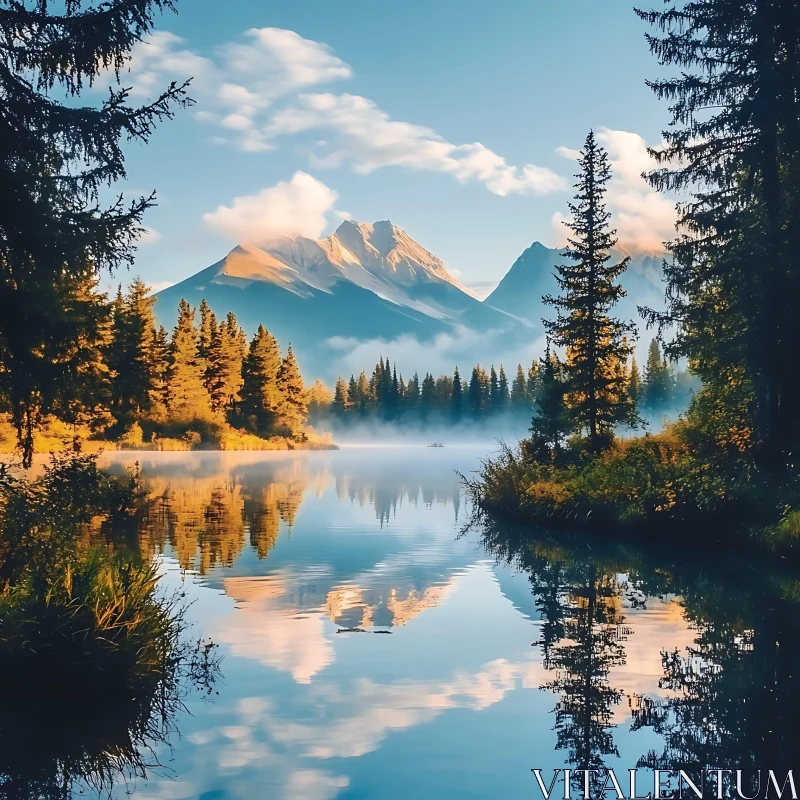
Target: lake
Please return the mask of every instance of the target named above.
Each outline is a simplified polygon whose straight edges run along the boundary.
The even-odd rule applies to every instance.
[[[211,696],[188,694],[167,747],[158,744],[150,776],[117,783],[113,795],[164,800],[258,798],[343,798],[542,797],[531,769],[539,768],[548,780],[556,767],[606,767],[626,776],[631,767],[798,767],[798,700],[793,678],[798,661],[798,571],[726,552],[723,545],[704,552],[673,552],[667,542],[646,552],[629,543],[562,532],[519,530],[490,521],[463,532],[470,515],[457,471],[468,473],[494,448],[357,447],[325,452],[255,453],[113,453],[102,462],[116,471],[138,460],[149,501],[134,530],[97,532],[118,547],[132,547],[160,563],[163,591],[184,591],[193,633],[218,644],[222,673]]]

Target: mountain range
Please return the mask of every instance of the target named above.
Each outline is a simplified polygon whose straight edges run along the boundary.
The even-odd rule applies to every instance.
[[[307,381],[319,377],[329,381],[345,368],[346,355],[363,342],[374,343],[374,356],[390,354],[404,343],[417,342],[424,354],[427,346],[446,341],[451,355],[465,365],[494,358],[497,352],[527,351],[542,331],[541,318],[548,313],[541,296],[558,290],[553,274],[560,252],[534,242],[516,261],[497,287],[483,302],[478,299],[450,273],[442,261],[389,221],[366,223],[347,220],[326,238],[284,237],[259,246],[240,244],[221,260],[156,295],[156,316],[168,328],[173,325],[178,302],[183,297],[196,306],[203,297],[219,317],[231,310],[249,334],[263,323],[285,346],[291,342]],[[635,304],[663,304],[659,265],[654,258],[634,259],[623,281],[630,296],[619,308],[620,316],[635,318]],[[419,363],[417,369],[433,368]]]

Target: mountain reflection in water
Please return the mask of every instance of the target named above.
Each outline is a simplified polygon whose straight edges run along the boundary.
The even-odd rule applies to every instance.
[[[110,454],[106,462],[118,470],[138,459],[147,495],[137,515],[123,524],[95,520],[86,539],[160,560],[165,590],[181,586],[193,602],[188,612],[199,632],[221,646],[224,680],[212,703],[189,701],[171,756],[172,778],[155,776],[127,788],[136,796],[174,800],[179,798],[488,797],[540,796],[530,768],[615,768],[778,768],[796,764],[800,749],[795,727],[799,703],[792,681],[798,654],[799,573],[732,554],[647,551],[625,544],[541,531],[520,531],[486,520],[459,536],[469,510],[459,503],[459,477],[489,452],[449,446],[443,449],[414,448],[360,449],[312,453],[216,453]]]

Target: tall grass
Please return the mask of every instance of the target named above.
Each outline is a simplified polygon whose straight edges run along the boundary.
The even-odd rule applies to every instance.
[[[93,456],[75,456],[54,457],[42,477],[34,481],[0,473],[0,775],[0,797],[66,797],[73,784],[83,784],[97,791],[108,790],[119,776],[143,776],[158,763],[157,748],[167,742],[186,693],[195,685],[209,693],[220,668],[213,644],[188,639],[183,596],[166,596],[159,590],[156,566],[117,554],[81,546],[81,526],[99,514],[126,514],[135,504],[137,476],[109,477],[98,470]]]

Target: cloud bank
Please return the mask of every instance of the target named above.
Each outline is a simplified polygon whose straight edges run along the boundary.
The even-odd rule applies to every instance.
[[[274,149],[283,136],[318,130],[324,138],[313,144],[309,154],[311,165],[320,168],[345,165],[362,174],[391,166],[449,174],[461,183],[479,182],[496,195],[549,193],[567,187],[562,178],[552,170],[532,164],[514,166],[480,142],[459,144],[448,142],[430,127],[394,119],[370,99],[353,94],[307,93],[308,89],[352,78],[352,68],[334,54],[326,44],[307,39],[290,30],[264,28],[247,30],[239,41],[220,44],[210,58],[191,52],[180,37],[162,30],[135,45],[129,66],[135,94],[151,96],[177,76],[194,75],[191,93],[197,101],[196,117],[215,131],[214,140],[252,153]]]

